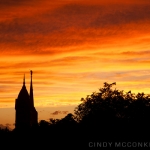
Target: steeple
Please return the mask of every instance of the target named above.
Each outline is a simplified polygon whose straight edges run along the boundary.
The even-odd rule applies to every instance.
[[[26,88],[25,81],[25,74],[23,80],[23,85],[21,89],[15,102],[15,108],[16,112],[15,121],[15,129],[22,131],[21,130],[25,131],[23,130],[27,129],[31,128],[29,127],[36,126],[38,123],[38,114],[34,106],[34,98],[33,93],[32,76],[32,72],[33,74],[32,70],[30,71],[31,75],[30,90],[30,96]]]
[[[25,85],[25,75],[24,73],[23,85]]]
[[[32,69],[30,72],[31,76],[30,89],[30,97],[31,107],[34,107],[34,102],[33,91],[32,78],[32,72],[33,74]]]

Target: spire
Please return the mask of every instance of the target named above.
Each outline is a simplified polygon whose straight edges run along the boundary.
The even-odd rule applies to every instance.
[[[32,72],[33,74],[32,69],[30,72],[31,76],[30,89],[30,97],[31,107],[34,107],[34,100],[33,95],[33,91],[32,78]]]
[[[24,73],[23,85],[25,85],[25,75]]]

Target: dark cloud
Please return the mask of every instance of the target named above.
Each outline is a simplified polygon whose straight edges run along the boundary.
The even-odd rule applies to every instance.
[[[128,51],[120,52],[114,51],[112,54],[111,52],[111,56],[119,56],[117,55],[122,56],[120,55],[125,56],[131,57],[140,56],[149,56],[150,54],[150,50],[143,50],[141,51]],[[105,56],[105,57],[109,55],[110,55],[110,54],[109,50],[108,52],[97,52],[92,54],[97,55]]]
[[[72,5],[67,5],[58,10],[57,10],[52,14],[50,14],[51,16],[48,17],[52,18],[53,15],[55,18],[55,20],[59,21],[61,24],[58,25],[62,27],[62,28],[66,27],[85,28],[98,27],[98,28],[111,26],[113,25],[117,25],[121,24],[122,25],[127,24],[133,22],[137,22],[141,20],[150,20],[150,11],[149,7],[150,5],[126,5],[117,3],[119,4],[115,5],[108,5],[110,4],[104,5],[78,5],[80,4]]]
[[[122,55],[133,56],[131,57],[136,56],[143,56],[141,55],[149,56],[150,54],[150,50],[146,50],[148,51],[127,51],[120,53]]]
[[[39,0],[34,1],[36,0],[0,0],[0,8],[5,7],[3,6],[7,7],[18,6],[28,4],[32,4],[34,2],[38,2]]]
[[[107,10],[107,8],[103,9],[102,13],[98,13],[96,18],[95,19],[90,25],[92,27],[100,28],[101,27],[106,27],[122,25],[124,26],[124,25],[132,23],[140,23],[142,21],[150,21],[150,11],[149,6],[142,6],[138,5],[132,6],[134,5],[129,6],[119,5],[120,6],[115,6],[110,9]]]
[[[45,47],[60,47],[77,45],[81,45],[86,43],[91,43],[95,42],[99,43],[99,38],[103,38],[107,36],[122,34],[127,30],[133,29],[138,31],[143,30],[150,24],[150,5],[144,3],[140,5],[135,3],[135,5],[125,5],[120,3],[109,5],[111,4],[103,5],[101,4],[97,5],[75,4],[70,4],[64,5],[52,11],[46,11],[45,13],[44,7],[39,14],[32,15],[24,17],[14,18],[10,21],[0,22],[0,39],[1,51],[5,51],[8,48],[12,47],[26,53],[30,52],[35,53],[39,52]],[[54,52],[54,50],[49,50],[50,54]],[[12,3],[13,1],[8,0],[8,3]],[[126,25],[130,25],[127,28]],[[129,24],[134,24],[134,26],[132,25]]]
[[[56,111],[50,114],[54,115],[57,115],[61,113],[61,111]]]
[[[63,114],[67,114],[69,112],[67,111],[56,111],[50,114],[54,115]]]
[[[37,15],[26,18],[18,19],[14,19],[13,21],[8,23],[9,22],[1,23],[0,25],[0,29],[1,33],[9,34],[14,33],[19,36],[19,35],[23,36],[27,34],[27,33],[38,34],[42,34],[46,35],[49,33],[53,34],[61,32],[65,31],[73,27],[76,29],[94,28],[96,27],[98,28],[121,24],[122,25],[134,22],[132,23],[141,21],[148,20],[150,21],[150,11],[149,7],[150,5],[141,5],[143,6],[138,5],[132,6],[134,5],[127,5],[111,6],[110,8],[110,5],[106,6],[100,5],[97,6],[93,5],[91,6],[87,5],[75,5],[71,4],[69,5],[64,6],[61,8],[57,9],[52,12],[45,12],[40,15],[36,16]],[[35,36],[31,37],[29,38],[35,38],[33,37]]]

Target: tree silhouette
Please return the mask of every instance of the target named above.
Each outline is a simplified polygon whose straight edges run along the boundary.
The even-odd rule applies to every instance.
[[[125,93],[122,91],[117,90],[112,88],[113,85],[116,85],[116,83],[109,84],[105,82],[104,87],[99,89],[99,92],[95,92],[90,95],[88,95],[85,99],[83,98],[81,99],[82,103],[78,105],[75,109],[74,114],[75,112],[75,118],[78,123],[82,125],[82,129],[84,130],[86,126],[86,132],[87,130],[90,135],[94,135],[92,133],[99,135],[102,137],[106,136],[119,138],[119,136],[123,137],[128,134],[132,138],[138,137],[142,135],[145,130],[149,133],[149,129],[148,126],[150,125],[148,119],[149,121],[150,113],[150,97],[147,95],[143,93],[134,94],[130,91]],[[142,121],[142,126],[141,124]]]

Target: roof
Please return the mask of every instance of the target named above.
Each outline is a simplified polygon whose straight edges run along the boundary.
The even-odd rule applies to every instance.
[[[19,108],[26,108],[30,106],[30,98],[27,90],[25,85],[23,85],[21,90],[20,91],[18,95],[18,97],[16,101],[16,107]]]

